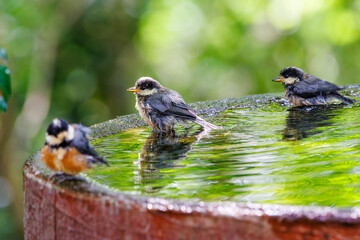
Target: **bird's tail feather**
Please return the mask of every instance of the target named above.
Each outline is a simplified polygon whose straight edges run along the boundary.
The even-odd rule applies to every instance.
[[[342,101],[343,103],[348,104],[353,104],[357,101],[356,100],[346,97],[338,93],[333,93],[332,96],[337,99]]]
[[[197,124],[201,125],[203,127],[205,131],[208,130],[220,129],[224,128],[221,126],[217,126],[210,123],[199,117],[197,117],[194,122]]]
[[[110,166],[108,162],[101,157],[99,156],[88,156],[88,163],[99,165],[106,164],[104,165]]]

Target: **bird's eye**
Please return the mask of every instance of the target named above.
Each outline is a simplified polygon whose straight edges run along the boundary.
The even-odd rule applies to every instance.
[[[290,76],[286,74],[284,77],[287,78]]]
[[[145,86],[141,86],[140,88],[141,90],[145,90],[147,88]]]

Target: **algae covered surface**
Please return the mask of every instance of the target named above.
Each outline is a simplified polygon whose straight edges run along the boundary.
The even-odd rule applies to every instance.
[[[259,106],[225,110],[220,114],[211,116],[208,120],[217,125],[223,125],[223,129],[204,134],[196,124],[178,125],[176,137],[155,136],[148,127],[133,128],[117,134],[98,139],[94,143],[97,151],[109,161],[111,167],[96,168],[84,174],[88,179],[104,185],[111,189],[131,194],[178,199],[191,199],[195,201],[228,201],[269,203],[299,205],[342,206],[360,206],[360,121],[359,114],[360,106],[358,102],[354,105],[333,105],[302,109],[290,109],[279,102],[269,103]]]

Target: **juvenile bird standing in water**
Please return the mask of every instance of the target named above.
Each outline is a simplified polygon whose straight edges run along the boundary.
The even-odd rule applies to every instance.
[[[202,126],[205,130],[218,129],[222,128],[209,123],[195,114],[195,113],[184,101],[180,94],[175,91],[164,87],[157,81],[149,77],[142,77],[135,82],[135,87],[129,88],[128,91],[133,92],[136,96],[136,108],[139,112],[140,115],[145,121],[149,125],[153,128],[155,132],[162,132],[169,133],[173,132],[173,126],[180,121],[191,121]]]
[[[61,119],[54,119],[47,129],[45,145],[42,150],[42,160],[49,169],[56,172],[62,172],[69,175],[75,175],[93,166],[93,164],[100,165],[104,164],[109,165],[102,157],[100,157],[90,144],[86,136],[89,130],[89,129],[79,124],[69,124]]]
[[[279,77],[272,80],[276,82],[280,82],[284,85],[285,89],[285,95],[289,100],[292,105],[296,107],[304,106],[321,105],[325,105],[328,103],[326,101],[333,98],[340,100],[345,104],[353,104],[355,100],[346,97],[338,93],[339,87],[327,81],[319,79],[312,75],[305,73],[302,69],[294,67],[288,67],[281,70]]]

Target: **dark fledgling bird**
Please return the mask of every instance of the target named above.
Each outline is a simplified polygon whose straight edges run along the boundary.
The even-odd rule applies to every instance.
[[[327,101],[334,98],[340,100],[345,104],[353,104],[355,100],[346,97],[338,93],[339,87],[334,84],[324,80],[319,79],[312,75],[306,73],[301,69],[294,67],[288,67],[281,70],[279,77],[272,80],[276,82],[280,82],[284,85],[285,89],[285,95],[289,100],[292,105],[296,107],[306,106],[321,105],[326,105]]]
[[[42,150],[42,160],[49,169],[56,172],[61,172],[70,175],[75,175],[90,168],[95,164],[100,166],[101,164],[110,165],[102,158],[98,154],[90,144],[86,136],[89,131],[89,129],[79,124],[69,124],[65,121],[61,119],[54,119],[47,129],[45,145]]]
[[[209,123],[195,114],[195,113],[184,101],[180,94],[175,91],[164,87],[157,81],[149,77],[142,77],[135,82],[135,87],[129,88],[128,91],[133,92],[136,96],[136,108],[139,112],[140,115],[145,121],[149,125],[153,128],[155,132],[162,132],[169,133],[173,132],[173,126],[180,121],[191,121],[202,126],[205,130],[218,129],[222,128]]]

